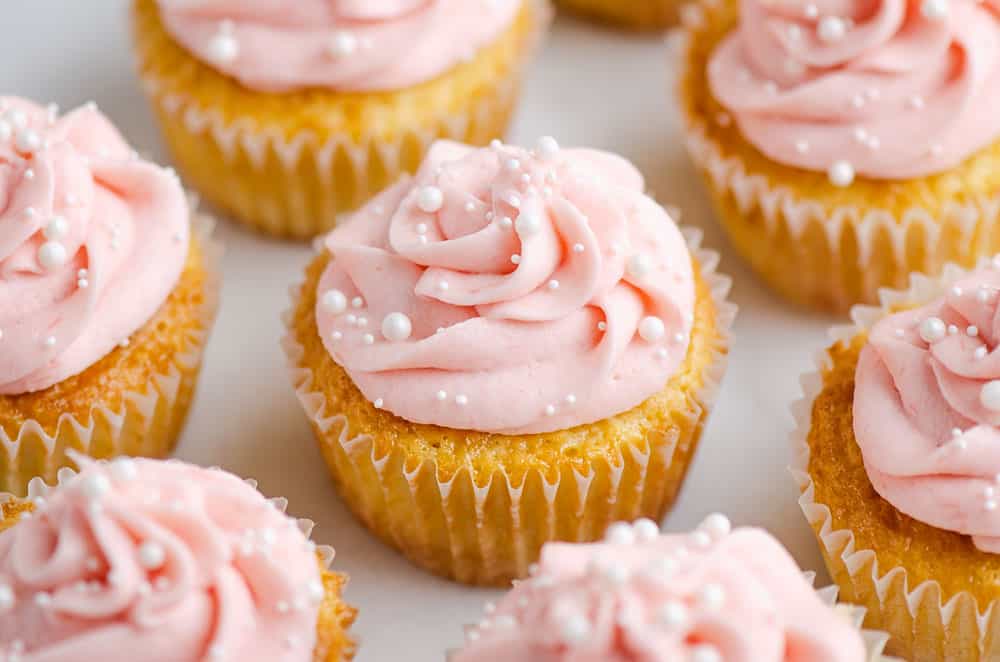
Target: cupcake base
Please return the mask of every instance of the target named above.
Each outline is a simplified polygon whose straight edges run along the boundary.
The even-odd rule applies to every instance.
[[[405,173],[416,171],[431,143],[442,138],[481,146],[504,134],[517,100],[523,70],[552,14],[546,0],[524,0],[524,7],[508,31],[470,60],[437,79],[402,91],[378,93],[340,93],[318,89],[272,95],[249,90],[196,59],[170,38],[160,20],[156,0],[134,0],[133,21],[140,75],[178,169],[208,201],[244,223],[271,235],[307,239],[331,229],[341,215],[353,211]]]
[[[604,421],[559,432],[514,437],[413,424],[372,406],[327,352],[318,335],[315,318],[316,286],[330,256],[322,255],[308,269],[307,278],[286,321],[290,329],[284,343],[295,386],[343,499],[363,523],[384,541],[402,551],[412,562],[444,577],[471,584],[503,586],[526,575],[545,541],[592,541],[600,538],[610,523],[646,517],[660,520],[675,500],[693,456],[724,365],[735,307],[724,301],[730,282],[714,273],[717,255],[698,251],[699,236],[692,236],[692,250],[700,267],[692,344],[686,361],[664,390],[634,409]]]
[[[910,272],[939,273],[948,261],[972,267],[980,256],[1000,252],[1000,140],[946,173],[904,181],[888,181],[859,178],[848,188],[833,186],[825,173],[809,172],[773,162],[744,139],[735,121],[711,94],[707,73],[708,62],[717,45],[739,24],[737,2],[704,0],[683,12],[688,42],[683,50],[679,95],[687,126],[687,148],[703,176],[718,215],[737,249],[769,285],[787,299],[806,307],[843,312],[856,303],[877,304],[880,287],[905,287]]]
[[[820,356],[820,372],[804,378],[805,396],[794,408],[800,426],[794,440],[797,459],[793,469],[802,491],[800,504],[818,539],[830,574],[841,591],[841,600],[867,607],[866,627],[889,632],[888,653],[917,662],[975,662],[1000,658],[1000,556],[977,551],[970,537],[928,526],[903,514],[879,496],[870,483],[853,430],[854,377],[858,358],[872,324],[894,310],[911,307],[943,293],[947,283],[958,278],[958,270],[949,266],[940,282],[917,276],[910,292],[886,292],[883,309],[860,307],[854,310],[858,325],[836,330],[839,341]]]
[[[626,28],[638,30],[663,30],[677,23],[681,3],[677,0],[555,0],[559,7],[593,19]]]
[[[43,391],[15,396],[0,396],[0,492],[24,495],[30,480],[36,476],[53,483],[59,469],[73,464],[66,452],[76,451],[99,459],[118,455],[166,457],[176,445],[194,395],[204,350],[217,310],[219,283],[217,263],[221,250],[211,239],[212,221],[204,216],[193,219],[191,248],[179,282],[157,314],[128,340],[86,370]]]

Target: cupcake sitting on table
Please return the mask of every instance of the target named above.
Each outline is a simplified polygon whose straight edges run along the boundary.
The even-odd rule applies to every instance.
[[[308,238],[333,227],[339,215],[355,209],[405,173],[416,170],[433,139],[448,138],[481,144],[503,134],[517,101],[523,71],[550,19],[548,0],[307,0],[277,3],[267,0],[211,0],[195,3],[184,0],[134,0],[134,30],[141,77],[179,169],[205,198],[245,223],[273,235]]]
[[[995,110],[1000,100],[1000,3],[971,0],[791,0],[704,1],[687,14],[687,46],[682,66],[681,97],[690,150],[706,181],[721,220],[737,248],[763,278],[783,296],[806,306],[844,311],[853,303],[877,303],[879,287],[904,287],[909,272],[939,273],[948,261],[970,266],[1000,249],[1000,114]]]
[[[55,106],[42,107],[24,99],[0,96],[0,440],[0,491],[23,494],[29,480],[36,475],[54,481],[57,469],[68,464],[67,451],[75,450],[101,458],[121,454],[161,457],[175,446],[194,394],[203,352],[216,310],[218,279],[215,263],[219,250],[209,239],[211,223],[194,212],[174,173],[141,159],[92,103],[61,116]]]
[[[661,30],[671,26],[676,22],[682,4],[682,0],[555,0],[559,7],[599,21],[633,29],[646,30]]]
[[[449,142],[435,143],[419,172],[386,191],[325,239],[323,252],[310,265],[289,317],[286,341],[293,381],[344,499],[368,527],[420,565],[462,582],[503,585],[525,574],[546,540],[597,540],[611,522],[643,516],[661,518],[676,497],[693,456],[722,373],[734,307],[725,301],[730,281],[715,274],[718,255],[699,249],[697,233],[682,234],[663,208],[643,193],[644,180],[630,163],[614,155],[586,149],[561,149],[553,138],[543,138],[535,151],[499,143],[480,149]]]

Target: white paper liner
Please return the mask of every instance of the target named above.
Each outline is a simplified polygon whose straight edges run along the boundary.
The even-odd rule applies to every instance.
[[[850,622],[854,627],[860,630],[866,649],[866,655],[865,662],[903,662],[884,655],[884,651],[889,639],[888,635],[882,632],[862,629],[866,610],[862,607],[837,603],[838,588],[834,585],[815,590],[818,597],[833,610],[843,613],[844,618]],[[468,641],[469,633],[480,629],[479,624],[468,624],[463,629]],[[447,652],[447,658],[448,662],[453,662],[462,649],[452,649]],[[805,579],[812,586],[815,581],[815,572],[803,572]],[[489,619],[489,614],[485,614],[485,618]],[[754,661],[758,662],[773,662],[771,661]]]
[[[717,195],[731,198],[743,217],[759,212],[765,222],[762,232],[779,248],[803,238],[809,230],[818,228],[825,241],[825,258],[832,265],[828,273],[813,274],[820,282],[809,283],[814,295],[820,295],[835,308],[846,309],[857,302],[871,304],[879,301],[878,290],[884,287],[905,288],[910,272],[939,273],[948,260],[960,259],[958,255],[943,255],[939,247],[943,237],[948,236],[948,243],[972,253],[996,250],[990,240],[1000,229],[1000,194],[990,196],[978,195],[965,204],[952,200],[945,201],[939,213],[934,214],[919,206],[910,207],[900,215],[881,209],[861,209],[852,205],[827,209],[818,201],[805,198],[788,187],[771,184],[766,176],[750,171],[742,160],[734,156],[724,156],[719,146],[709,138],[703,118],[695,121],[685,113],[685,146],[693,162],[708,178]],[[707,16],[721,6],[721,0],[696,0],[682,9],[680,42],[677,46],[678,70],[682,71],[688,44],[705,24]],[[885,282],[886,265],[877,247],[888,239],[894,270],[898,275],[890,282]],[[857,253],[856,260],[842,254],[846,236],[853,238]],[[845,290],[844,280],[860,281],[860,297]],[[912,259],[912,246],[919,241],[924,248],[922,261]],[[811,274],[802,273],[805,282]]]
[[[387,174],[390,181],[406,173],[402,154],[418,144],[420,153],[425,154],[436,140],[443,139],[468,142],[470,128],[489,125],[488,119],[512,110],[517,99],[524,70],[538,50],[554,15],[550,0],[526,0],[534,5],[533,14],[539,22],[530,43],[514,67],[514,73],[498,86],[495,94],[482,101],[470,112],[458,114],[442,114],[428,125],[400,132],[394,143],[379,136],[365,134],[358,141],[348,135],[336,134],[324,139],[309,130],[288,135],[278,126],[260,126],[256,119],[249,115],[227,121],[218,109],[200,105],[188,95],[164,92],[164,82],[144,72],[143,58],[147,57],[139,44],[136,70],[148,98],[168,116],[180,119],[191,134],[211,140],[230,164],[241,163],[244,156],[259,173],[266,173],[271,165],[278,164],[286,175],[289,194],[283,211],[270,197],[259,205],[247,204],[247,208],[270,209],[266,223],[253,223],[278,234],[311,237],[336,225],[340,218],[350,214],[331,190],[324,195],[324,209],[319,219],[312,218],[303,201],[307,194],[294,188],[303,151],[308,151],[313,159],[316,173],[331,173],[335,164],[351,164],[351,190],[356,203],[361,204],[381,191],[369,187],[369,173],[373,154],[378,154],[378,168]],[[299,224],[290,232],[285,227],[289,217]],[[253,189],[243,192],[252,198]]]
[[[184,392],[195,388],[204,351],[217,313],[221,283],[221,268],[222,246],[212,238],[215,222],[212,217],[198,210],[197,197],[189,196],[192,239],[200,248],[204,269],[207,275],[202,294],[200,328],[189,332],[186,350],[173,356],[168,372],[153,374],[145,392],[126,391],[117,410],[99,402],[92,405],[85,421],[65,412],[59,417],[54,434],[50,435],[40,423],[32,419],[21,424],[12,437],[0,426],[0,449],[8,458],[7,471],[0,474],[0,491],[23,494],[27,487],[20,454],[22,446],[35,447],[40,443],[46,450],[44,468],[31,463],[30,472],[44,480],[55,481],[60,469],[70,462],[66,455],[66,450],[80,450],[89,455],[92,438],[101,434],[101,452],[116,455],[136,454],[163,455],[158,443],[155,448],[144,446],[144,439],[157,439],[149,435],[156,424],[168,424],[170,428],[180,427],[184,420],[176,418],[175,404]],[[140,431],[137,436],[123,434],[123,430]],[[111,448],[102,445],[110,439]]]
[[[351,436],[350,423],[342,414],[330,414],[324,394],[313,390],[313,371],[301,363],[304,351],[291,326],[302,285],[291,288],[292,305],[284,318],[286,333],[281,342],[287,357],[290,378],[302,406],[314,427],[323,434],[338,424],[341,467],[384,484],[390,482],[407,485],[411,496],[410,504],[393,504],[394,514],[382,500],[355,494],[347,502],[361,501],[355,514],[368,524],[386,516],[393,520],[391,543],[417,564],[464,583],[502,585],[515,578],[526,576],[543,542],[556,539],[557,524],[574,528],[569,541],[588,541],[600,536],[612,522],[659,516],[676,496],[690,461],[673,463],[675,455],[689,459],[725,371],[732,326],[738,307],[727,301],[732,279],[717,273],[719,254],[701,247],[702,231],[692,228],[681,228],[690,252],[700,267],[715,306],[717,339],[712,347],[713,363],[704,370],[702,387],[691,399],[691,411],[674,413],[674,420],[684,416],[696,432],[680,444],[675,430],[665,431],[661,447],[650,441],[646,452],[632,446],[630,456],[620,455],[610,469],[610,485],[594,485],[595,469],[584,475],[575,469],[557,475],[553,481],[532,470],[518,485],[499,469],[484,486],[475,483],[473,467],[468,462],[445,482],[433,462],[411,466],[390,462],[392,451],[378,458],[373,440],[365,434]],[[495,503],[499,492],[501,501],[509,504],[509,525],[500,533],[488,522],[487,499]],[[577,503],[577,523],[558,522],[557,499],[561,495]],[[543,517],[521,518],[520,512],[523,499],[539,496],[547,504]],[[416,522],[427,548],[419,554],[403,541],[399,533]],[[627,511],[616,507],[617,496],[625,489],[639,490],[638,506]],[[467,522],[467,511],[449,503],[453,495],[457,504],[470,494],[475,502],[476,522]],[[661,463],[666,477],[658,489],[647,480],[650,463]],[[495,563],[501,545],[513,549],[514,567],[506,569]],[[435,490],[435,513],[418,504],[418,491]],[[446,529],[448,541],[428,538],[426,522],[433,521]],[[598,521],[583,516],[595,506],[606,508],[607,514]],[[476,549],[471,552],[465,547],[463,538],[474,537]]]
[[[839,569],[845,571],[857,593],[867,599],[870,622],[898,598],[905,604],[909,618],[905,623],[896,618],[891,625],[895,631],[920,632],[935,627],[946,633],[955,618],[974,614],[975,632],[963,632],[955,639],[965,643],[947,643],[946,660],[991,660],[1000,658],[1000,618],[996,600],[985,606],[978,605],[976,600],[969,592],[960,592],[945,601],[945,593],[938,582],[929,580],[912,587],[904,567],[879,568],[875,550],[858,549],[853,533],[847,529],[835,529],[829,507],[816,501],[814,483],[808,472],[810,449],[808,438],[811,428],[813,403],[823,389],[823,373],[833,367],[826,347],[815,356],[815,370],[801,376],[802,397],[792,404],[791,410],[796,425],[791,437],[793,454],[791,471],[801,493],[799,505],[818,538],[834,576]],[[900,309],[917,307],[945,295],[948,288],[970,272],[954,264],[947,264],[939,276],[931,278],[922,274],[911,274],[909,288],[899,290],[884,288],[879,291],[880,306],[857,305],[851,309],[852,324],[837,326],[828,331],[832,343],[847,342],[861,334],[869,332],[879,320]],[[979,259],[978,269],[990,265],[990,258]],[[931,653],[917,660],[941,659]],[[978,651],[968,650],[977,645]]]

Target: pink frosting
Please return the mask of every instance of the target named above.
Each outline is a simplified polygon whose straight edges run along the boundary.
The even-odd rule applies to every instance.
[[[715,515],[695,534],[658,536],[655,525],[648,521],[632,529],[619,524],[603,544],[548,544],[533,578],[519,584],[494,608],[488,608],[486,621],[471,632],[465,649],[454,657],[453,662],[676,662],[697,661],[732,662],[863,662],[868,654],[860,633],[819,598],[782,545],[764,531],[746,528],[730,534],[713,524],[726,521]]]
[[[0,657],[18,655],[19,662],[78,662],[82,660],[142,660],[146,662],[280,662],[312,661],[319,607],[323,592],[315,549],[292,520],[283,515],[252,487],[233,475],[174,462],[121,459],[107,466],[87,462],[83,472],[37,504],[34,515],[0,534]]]
[[[842,161],[859,174],[882,179],[910,178],[947,170],[1000,136],[1000,21],[1000,0],[813,0],[741,0],[741,24],[716,50],[708,68],[713,95],[731,112],[746,139],[778,163],[824,172]]]
[[[931,526],[972,536],[975,546],[984,551],[1000,554],[1000,510],[996,509],[1000,482],[1000,388],[1000,320],[1000,271],[995,268],[977,271],[951,288],[946,296],[923,307],[886,317],[872,329],[857,366],[854,412],[855,433],[873,488],[898,510]]]
[[[374,91],[402,89],[432,79],[474,55],[477,50],[491,42],[513,22],[523,0],[297,0],[290,2],[271,0],[158,0],[164,25],[174,39],[200,59],[255,91],[276,92],[312,87],[344,91]]]
[[[138,159],[113,126],[94,107],[83,107],[60,119],[51,111],[19,98],[0,98],[0,395],[17,394],[45,389],[90,367],[149,320],[166,299],[180,277],[188,249],[189,215],[185,195],[175,175]]]
[[[334,257],[318,285],[317,325],[328,351],[374,404],[413,422],[507,434],[545,432],[600,420],[630,409],[663,388],[687,354],[695,295],[692,262],[682,235],[662,208],[643,194],[643,179],[631,164],[610,154],[586,150],[559,150],[551,139],[543,139],[538,152],[498,144],[481,150],[449,142],[436,142],[418,174],[389,189],[328,236],[326,244]],[[409,337],[392,336],[391,317],[406,317]]]

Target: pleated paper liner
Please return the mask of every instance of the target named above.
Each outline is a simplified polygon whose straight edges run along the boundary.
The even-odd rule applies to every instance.
[[[837,603],[838,588],[834,585],[815,590],[817,594],[823,602],[840,614],[857,628],[861,629],[865,616],[865,608]],[[884,655],[889,636],[882,632],[862,629],[861,634],[864,640],[867,653],[865,662],[903,662]],[[467,640],[475,636],[476,632],[482,628],[484,621],[490,627],[496,627],[490,620],[489,612],[479,623],[466,625],[464,629]],[[813,585],[815,581],[815,573],[805,571],[804,575],[809,584]],[[460,650],[454,649],[449,651],[447,659],[451,662],[456,658]],[[771,662],[769,661],[754,661],[758,662]]]
[[[317,646],[313,658],[315,662],[346,662],[354,657],[357,645],[346,633],[356,618],[357,610],[345,604],[341,598],[343,589],[347,583],[347,577],[330,569],[336,553],[333,548],[325,545],[316,545],[317,560],[321,569],[321,577],[325,590],[325,597],[320,606]],[[47,498],[52,492],[75,477],[78,473],[72,468],[67,466],[58,470],[51,481],[38,477],[29,481],[25,495],[19,496],[9,493],[0,492],[0,533],[16,524],[16,520],[33,510],[33,500]],[[298,518],[295,525],[309,540],[316,525],[312,520]],[[282,497],[267,499],[279,511],[285,514],[289,501]],[[246,483],[257,490],[257,480],[245,479]],[[70,451],[70,462],[73,462],[74,451]]]
[[[682,405],[660,413],[668,426],[645,439],[609,439],[601,457],[566,448],[542,459],[544,444],[533,449],[529,438],[512,437],[491,467],[459,448],[449,457],[428,437],[417,443],[435,449],[431,457],[408,454],[389,437],[358,432],[359,425],[345,416],[340,402],[331,402],[315,382],[314,367],[328,374],[342,371],[321,345],[307,365],[305,343],[317,344],[316,331],[311,307],[316,293],[294,288],[292,309],[285,319],[288,332],[283,341],[293,383],[344,500],[362,522],[387,543],[402,551],[412,562],[442,576],[473,585],[508,585],[512,579],[525,576],[547,540],[586,541],[599,540],[610,523],[644,517],[660,519],[673,503],[692,458],[724,370],[735,306],[726,301],[731,280],[716,273],[718,254],[702,249],[700,231],[684,230],[692,255],[700,269],[700,300],[688,362],[700,362],[700,368],[687,375],[677,397]],[[358,394],[367,417],[377,412]],[[413,434],[431,434],[432,425]],[[312,278],[319,277],[314,264]]]
[[[905,288],[911,272],[937,274],[949,261],[971,267],[980,256],[1000,252],[1000,186],[986,186],[1000,166],[1000,143],[982,151],[976,158],[934,181],[908,187],[894,208],[877,208],[856,188],[872,185],[868,181],[840,191],[835,198],[844,204],[822,199],[815,193],[829,186],[825,175],[790,169],[758,159],[751,166],[744,153],[728,143],[737,141],[735,121],[715,103],[693,98],[709,93],[695,68],[703,62],[705,44],[718,37],[719,26],[734,0],[700,0],[683,9],[684,36],[678,60],[680,86],[678,91],[685,123],[687,150],[704,179],[718,216],[735,246],[763,280],[784,297],[803,306],[844,313],[856,303],[877,304],[880,287]],[[932,199],[937,207],[925,206],[925,199]]]
[[[797,426],[792,436],[794,457],[791,469],[801,491],[799,503],[817,538],[827,566],[845,601],[867,607],[866,625],[873,629],[886,631],[890,636],[887,652],[915,662],[945,660],[949,662],[975,662],[1000,659],[1000,607],[997,600],[982,605],[966,590],[949,596],[937,581],[915,582],[909,578],[906,567],[883,567],[878,564],[876,550],[860,547],[852,531],[835,521],[829,506],[817,501],[815,484],[809,473],[810,449],[809,440],[814,402],[824,388],[824,374],[833,367],[829,351],[825,349],[816,356],[816,370],[802,377],[803,397],[791,407]],[[950,263],[935,279],[918,274],[911,275],[909,288],[904,290],[881,290],[881,306],[855,306],[852,311],[853,324],[832,329],[830,335],[834,343],[849,343],[861,334],[867,334],[876,323],[892,312],[921,305],[944,295],[947,287],[969,272]],[[979,266],[985,266],[990,261],[983,257]]]
[[[351,99],[342,119],[344,126],[296,115],[303,109],[277,95],[259,95],[258,103],[235,103],[227,89],[236,84],[195,61],[166,35],[153,0],[134,0],[134,20],[139,74],[174,159],[185,178],[209,201],[241,221],[271,235],[307,239],[331,229],[342,215],[354,210],[406,173],[415,172],[431,144],[441,138],[482,146],[504,134],[517,101],[524,72],[548,28],[553,13],[547,0],[525,0],[524,10],[510,29],[471,61],[429,83],[396,93],[340,96]],[[208,91],[188,89],[192,65],[205,70],[194,80]],[[274,115],[272,106],[285,102],[288,116]],[[239,88],[243,97],[255,94]]]
[[[182,330],[185,345],[170,358],[167,371],[150,371],[150,378],[141,390],[128,390],[107,379],[107,400],[120,403],[115,407],[104,401],[93,401],[84,419],[63,411],[55,424],[29,419],[12,428],[0,421],[0,491],[23,495],[31,479],[37,477],[50,482],[56,481],[58,469],[72,464],[67,452],[76,451],[97,458],[127,455],[161,458],[170,454],[177,442],[194,395],[204,352],[217,311],[221,278],[220,263],[222,248],[212,238],[214,220],[196,210],[196,201],[191,201],[192,248],[199,253],[202,286],[196,311],[197,322]],[[135,343],[113,350],[117,352],[132,352],[139,346]],[[157,323],[158,313],[139,333],[148,330],[148,325]]]
[[[558,7],[581,15],[594,20],[625,28],[640,30],[662,30],[675,25],[678,21],[679,10],[682,4],[682,0],[555,0]]]

